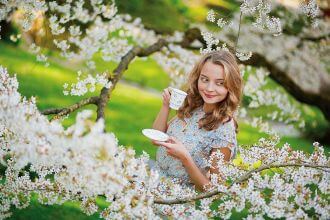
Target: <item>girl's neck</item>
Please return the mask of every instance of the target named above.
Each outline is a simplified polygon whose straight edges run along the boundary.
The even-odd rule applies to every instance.
[[[208,113],[213,111],[216,106],[214,105],[216,104],[212,104],[204,103],[202,108],[205,113]]]

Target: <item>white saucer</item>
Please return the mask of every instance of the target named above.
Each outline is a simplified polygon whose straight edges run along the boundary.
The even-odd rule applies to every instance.
[[[143,135],[144,135],[149,138],[153,140],[160,141],[164,141],[168,140],[169,136],[165,133],[158,130],[152,129],[143,129],[142,131]]]

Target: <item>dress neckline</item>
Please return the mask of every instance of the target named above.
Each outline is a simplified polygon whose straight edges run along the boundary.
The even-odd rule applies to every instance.
[[[196,112],[200,112],[205,114],[204,109],[203,111],[203,106],[200,106],[196,108]]]
[[[206,114],[203,109],[203,106],[199,106],[201,107],[196,108],[193,114],[194,115],[199,116],[201,116],[197,118],[199,118],[205,115]],[[226,120],[224,120],[226,121],[222,123],[222,124],[230,122],[232,119],[232,117],[230,117]]]

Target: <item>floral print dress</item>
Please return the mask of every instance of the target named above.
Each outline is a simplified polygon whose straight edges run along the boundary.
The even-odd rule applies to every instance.
[[[209,169],[209,159],[212,148],[217,148],[226,147],[231,143],[231,159],[233,159],[237,152],[237,143],[234,123],[233,119],[221,125],[216,129],[211,131],[207,131],[204,129],[199,129],[198,122],[205,114],[201,106],[195,110],[190,118],[184,118],[185,122],[176,117],[170,124],[167,130],[167,134],[176,138],[183,143],[191,155],[197,165],[205,176]],[[157,169],[160,175],[173,178],[175,182],[182,184],[192,185],[191,184],[189,176],[182,164],[179,160],[171,156],[167,155],[165,147],[159,146],[156,157],[156,162],[152,169]]]

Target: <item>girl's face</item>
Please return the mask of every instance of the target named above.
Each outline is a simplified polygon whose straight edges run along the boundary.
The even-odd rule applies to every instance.
[[[224,70],[223,66],[215,64],[209,61],[207,61],[204,65],[201,71],[198,81],[198,90],[205,103],[210,104],[214,104],[222,101],[226,98],[228,91],[226,87],[225,89],[224,82],[224,76],[225,78]]]

